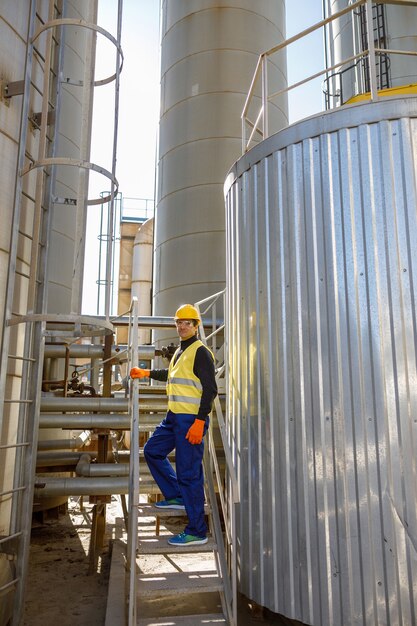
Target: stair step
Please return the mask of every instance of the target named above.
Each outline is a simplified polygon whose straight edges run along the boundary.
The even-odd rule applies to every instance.
[[[216,571],[196,571],[187,573],[179,572],[156,574],[138,575],[138,597],[142,599],[145,597],[156,597],[192,593],[194,594],[222,591],[223,587],[222,582]]]
[[[176,553],[183,554],[209,552],[212,551],[217,547],[213,538],[209,536],[207,544],[197,545],[190,544],[186,546],[172,546],[167,543],[169,536],[152,536],[140,538],[138,542],[138,555],[147,554],[171,554]]]
[[[215,626],[219,624],[227,624],[227,621],[221,613],[216,614],[199,615],[179,616],[173,616],[162,618],[140,618],[137,623],[138,626],[211,626],[209,625]]]
[[[186,512],[184,510],[168,509],[159,509],[150,503],[151,504],[140,504],[138,508],[138,513],[139,517],[144,517],[157,516],[161,518],[174,517],[181,517],[186,516]],[[211,509],[209,505],[205,504],[205,514],[207,515],[210,513]]]

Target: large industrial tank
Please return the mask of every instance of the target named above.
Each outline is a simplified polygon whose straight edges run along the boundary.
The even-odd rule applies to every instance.
[[[416,625],[417,569],[417,325],[416,321],[417,265],[417,98],[408,97],[346,107],[302,121],[260,143],[234,164],[225,184],[227,223],[227,327],[229,375],[228,419],[241,496],[238,514],[239,590],[262,606],[307,624],[341,626],[388,624]]]
[[[387,34],[387,47],[395,50],[417,52],[417,8],[392,5],[385,5],[386,14]],[[391,55],[390,62],[390,73],[391,87],[405,86],[417,83],[417,71],[416,67],[415,56],[397,55]]]
[[[159,315],[172,315],[181,302],[194,302],[224,289],[225,277],[223,181],[228,170],[239,154],[241,147],[241,128],[240,117],[259,54],[285,39],[285,4],[283,0],[265,0],[255,3],[251,0],[194,0],[190,2],[171,2],[164,0],[162,4],[161,47],[161,106],[154,262],[154,294],[153,313]],[[270,109],[272,133],[287,124],[287,105],[284,97]],[[269,78],[272,89],[285,87],[286,81],[285,56],[281,66],[270,63]]]
[[[132,272],[131,295],[138,298],[138,314],[141,316],[147,316],[151,315],[152,275],[153,247],[154,218],[150,218],[139,228],[136,234],[133,246]],[[139,345],[149,344],[151,340],[151,334],[149,329],[140,329],[138,332],[138,341]]]

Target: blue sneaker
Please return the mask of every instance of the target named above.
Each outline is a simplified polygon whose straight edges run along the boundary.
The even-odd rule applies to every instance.
[[[179,534],[172,537],[168,540],[168,544],[175,546],[184,546],[192,544],[193,545],[201,545],[206,544],[208,540],[207,537],[200,537],[188,534],[184,532]]]
[[[172,498],[174,499],[169,499],[156,502],[154,504],[155,507],[161,509],[168,509],[185,510],[185,506],[184,506],[182,498]]]

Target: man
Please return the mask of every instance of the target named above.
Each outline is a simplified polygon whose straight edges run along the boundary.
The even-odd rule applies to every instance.
[[[168,410],[165,419],[161,422],[145,445],[144,455],[151,472],[165,499],[154,504],[157,508],[185,510],[188,517],[188,523],[184,531],[168,540],[171,545],[185,546],[189,544],[203,544],[207,542],[207,528],[204,512],[204,480],[202,462],[204,447],[203,438],[209,424],[209,416],[213,401],[217,394],[213,353],[198,339],[198,327],[200,320],[198,310],[190,304],[184,304],[177,309],[174,319],[181,344],[173,355],[168,369],[150,369],[132,368],[130,374],[131,378],[140,378],[149,377],[155,380],[167,381]],[[176,473],[166,456],[175,448],[176,452],[175,460]]]

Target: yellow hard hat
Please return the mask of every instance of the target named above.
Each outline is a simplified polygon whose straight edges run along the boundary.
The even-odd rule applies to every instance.
[[[182,304],[177,310],[175,314],[174,320],[186,319],[195,320],[199,323],[201,322],[199,313],[196,307],[190,304]]]

